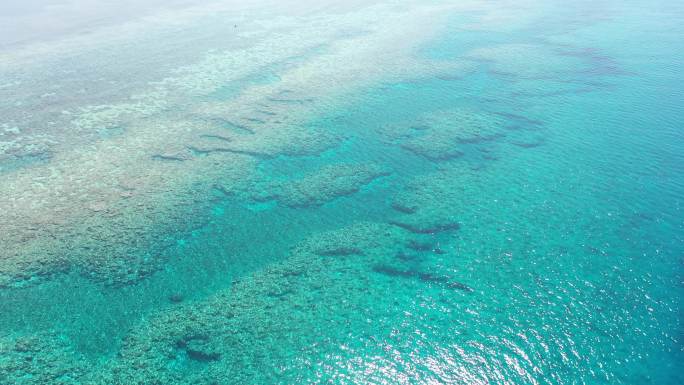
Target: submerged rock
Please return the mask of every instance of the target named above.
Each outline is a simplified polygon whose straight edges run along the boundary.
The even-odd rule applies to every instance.
[[[414,121],[380,127],[378,131],[385,140],[401,147],[415,154],[434,161],[445,161],[459,157],[464,154],[461,145],[491,141],[505,135],[504,120],[501,116],[469,108],[458,108],[456,109],[440,110],[425,115]]]
[[[423,282],[438,284],[451,289],[456,289],[468,292],[473,292],[474,290],[470,287],[447,276],[411,269],[401,269],[386,265],[379,265],[372,267],[375,272],[393,277],[410,278],[416,278]]]
[[[220,359],[222,349],[214,344],[208,335],[199,334],[201,335],[195,335],[187,336],[176,342],[176,348],[185,352],[190,359],[201,362],[208,362]]]
[[[278,183],[272,187],[273,193],[271,197],[290,207],[303,207],[318,206],[343,196],[350,195],[359,191],[361,187],[370,183],[376,179],[391,174],[384,167],[374,164],[333,164],[322,168],[297,180]]]
[[[172,293],[168,298],[171,303],[179,303],[183,302],[185,298],[184,297],[182,294],[178,293]]]
[[[466,195],[462,192],[472,184],[478,172],[471,169],[463,169],[448,169],[433,172],[416,178],[405,186],[403,190],[396,194],[392,202],[392,206],[398,213],[389,221],[392,224],[417,234],[434,234],[459,230],[461,225],[459,219]]]

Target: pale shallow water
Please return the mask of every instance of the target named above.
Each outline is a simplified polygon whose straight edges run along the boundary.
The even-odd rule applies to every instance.
[[[33,384],[679,384],[684,382],[682,316],[684,245],[684,99],[681,44],[684,9],[673,2],[634,2],[627,4],[600,1],[564,6],[550,2],[474,4],[437,11],[435,20],[418,4],[319,7],[309,13],[298,10],[279,19],[263,9],[174,19],[175,23],[127,29],[131,40],[77,41],[56,54],[46,50],[3,58],[2,146],[3,268],[0,272],[0,384]],[[385,17],[391,11],[400,26],[402,17],[434,20],[435,28],[409,44]],[[252,11],[260,24],[243,26]]]

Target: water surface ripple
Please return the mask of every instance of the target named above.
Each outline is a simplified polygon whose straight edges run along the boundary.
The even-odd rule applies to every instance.
[[[275,5],[263,2],[239,6],[224,2],[194,7],[189,4],[127,22],[111,21],[88,32],[2,48],[0,58],[0,384],[659,384],[684,384],[682,316],[684,249],[684,54],[679,47],[684,31],[684,7],[671,1],[610,2],[498,1],[488,2],[364,2]]]

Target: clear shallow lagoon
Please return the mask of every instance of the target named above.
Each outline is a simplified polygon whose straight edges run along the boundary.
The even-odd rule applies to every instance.
[[[674,2],[509,3],[476,1],[462,4],[408,2],[297,7],[269,6],[178,9],[160,16],[39,45],[29,45],[0,51],[0,275],[0,384],[679,384],[684,382],[682,332],[684,241],[684,81],[681,42],[684,8]]]

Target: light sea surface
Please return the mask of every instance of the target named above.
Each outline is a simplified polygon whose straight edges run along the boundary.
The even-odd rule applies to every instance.
[[[478,12],[453,13],[434,35],[414,47],[414,59],[438,66],[460,63],[454,74],[436,71],[416,77],[377,79],[316,110],[304,125],[340,138],[339,144],[315,153],[266,156],[257,158],[252,184],[238,193],[216,192],[208,205],[204,200],[193,213],[202,224],[190,230],[164,235],[164,263],[141,279],[111,286],[74,270],[51,275],[37,283],[0,288],[0,384],[9,384],[492,384],[684,384],[683,312],[684,280],[684,6],[673,1],[597,1],[520,11],[538,14],[531,23],[517,25],[514,18],[500,20],[501,29],[477,29]],[[295,61],[285,66],[276,63],[200,97],[204,101],[222,103],[249,88],[278,84],[281,72],[299,64]],[[0,177],[38,167],[50,167],[50,160],[7,160]],[[300,62],[326,52],[309,49]]]

